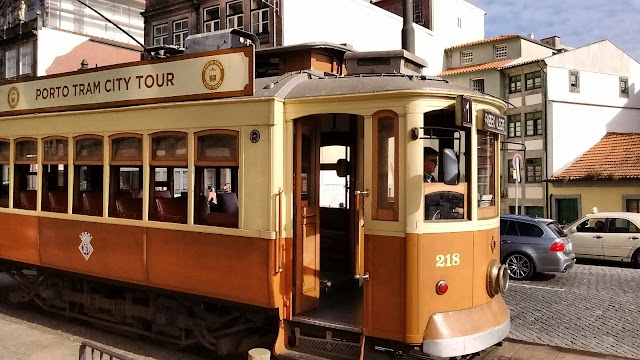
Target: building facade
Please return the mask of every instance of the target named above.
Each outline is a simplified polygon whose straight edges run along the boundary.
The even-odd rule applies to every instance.
[[[184,46],[184,41],[188,35],[224,29],[237,28],[256,34],[260,41],[260,48],[266,48],[316,42],[324,42],[347,45],[358,51],[371,51],[394,50],[401,48],[402,17],[363,0],[205,0],[195,2],[188,0],[163,1],[159,0],[147,0],[146,9],[142,14],[145,20],[145,46],[164,45]],[[428,66],[424,74],[435,75],[442,71],[444,49],[457,43],[482,39],[484,35],[484,11],[463,0],[430,0],[431,28],[415,25],[415,55],[427,60]]]
[[[86,60],[86,66],[91,67],[109,65],[123,62],[139,60],[141,48],[131,37],[142,40],[143,28],[142,18],[139,14],[145,3],[138,0],[109,1],[99,0],[91,2],[92,7],[118,25],[130,35],[125,34],[93,11],[76,1],[70,0],[5,0],[0,3],[0,80],[7,80],[46,75],[75,70],[81,67],[82,60]]]

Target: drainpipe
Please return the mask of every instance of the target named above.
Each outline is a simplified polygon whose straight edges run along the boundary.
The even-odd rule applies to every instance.
[[[415,34],[413,26],[413,0],[404,0],[403,5],[403,17],[402,40],[402,49],[407,51],[415,55]]]
[[[201,31],[200,11],[201,7],[200,6],[200,1],[198,0],[193,0],[193,7],[195,11],[196,25],[196,34],[197,34],[201,33],[202,29]]]
[[[547,146],[548,142],[548,121],[547,117],[548,113],[547,100],[548,96],[547,77],[547,73],[545,69],[540,65],[540,61],[536,62],[539,67],[541,71],[542,76],[543,90],[543,111],[544,127],[543,136],[544,162],[544,168],[545,176],[548,177],[549,175],[548,169],[549,169],[548,163],[549,163],[548,157],[549,153]],[[549,182],[545,180],[545,203],[547,218],[551,218],[551,208],[549,190]]]

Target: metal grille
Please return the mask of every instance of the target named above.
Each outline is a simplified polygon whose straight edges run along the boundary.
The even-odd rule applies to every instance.
[[[124,355],[118,354],[98,344],[87,341],[83,341],[80,346],[79,351],[79,360],[119,360],[134,360],[129,357]]]
[[[340,340],[333,339],[331,331],[326,331],[326,337],[324,338],[310,337],[301,335],[299,328],[295,328],[296,346],[299,347],[327,354],[330,354],[334,357],[349,359],[358,359],[360,356],[360,343],[352,343]]]

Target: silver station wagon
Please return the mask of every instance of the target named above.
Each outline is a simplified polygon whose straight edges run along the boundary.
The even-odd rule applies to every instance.
[[[516,280],[528,280],[535,272],[565,272],[575,264],[575,256],[572,250],[571,241],[558,223],[551,219],[532,218],[527,216],[503,214],[500,217],[501,262],[507,266],[510,277]]]

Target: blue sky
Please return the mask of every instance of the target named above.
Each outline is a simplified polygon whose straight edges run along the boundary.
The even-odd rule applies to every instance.
[[[516,0],[466,0],[485,11],[485,38],[503,34],[516,34],[527,35],[532,32],[537,39],[553,36],[560,36],[562,44],[572,47],[578,47],[607,39],[616,45],[636,60],[640,62],[640,0],[634,0]]]

